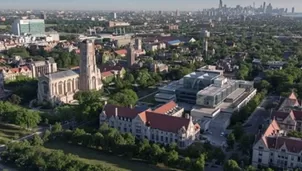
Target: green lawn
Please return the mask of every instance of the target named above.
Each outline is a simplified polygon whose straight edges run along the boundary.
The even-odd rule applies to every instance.
[[[20,138],[31,133],[32,132],[23,129],[17,126],[13,125],[0,123],[0,144],[3,144],[11,140],[19,139]]]
[[[93,149],[89,149],[84,147],[76,146],[74,145],[56,141],[57,142],[49,142],[44,145],[46,148],[51,149],[62,150],[66,153],[70,153],[79,156],[81,160],[87,163],[95,165],[98,164],[104,165],[106,167],[110,167],[119,171],[172,171],[171,169],[165,168],[162,166],[154,166],[150,165],[140,162],[136,161],[132,161],[115,156],[102,153],[101,151],[97,151]]]

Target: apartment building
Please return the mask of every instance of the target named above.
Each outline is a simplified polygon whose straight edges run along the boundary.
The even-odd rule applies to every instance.
[[[280,127],[276,120],[272,120],[272,121],[263,134],[258,137],[256,142],[253,147],[252,164],[255,166],[276,167],[284,169],[294,169],[298,168],[299,170],[302,169],[302,139],[290,137],[285,136],[285,132]]]
[[[180,148],[186,148],[198,139],[200,131],[200,127],[198,124],[194,124],[191,117],[186,118],[178,117],[182,115],[183,111],[183,108],[179,108],[175,102],[171,101],[171,102],[165,104],[154,110],[148,109],[143,111],[135,108],[121,107],[113,105],[108,104],[105,106],[103,111],[100,115],[100,124],[107,122],[111,127],[115,128],[124,133],[128,132],[132,134],[138,138],[145,138],[151,141],[158,143],[164,144],[177,143]]]

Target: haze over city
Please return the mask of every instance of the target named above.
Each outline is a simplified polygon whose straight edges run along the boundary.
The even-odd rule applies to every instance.
[[[13,1],[7,1],[1,2],[0,9],[36,9],[59,10],[176,10],[174,9],[183,10],[200,10],[200,9],[216,7],[218,6],[218,1],[212,0],[163,0],[154,0],[150,1],[146,0],[115,0],[110,2],[103,0],[65,0],[67,1],[55,0],[50,1],[44,0],[27,0],[25,4],[23,0],[15,0]],[[279,8],[290,8],[295,7],[297,11],[302,11],[302,0],[266,0],[266,4],[272,3],[273,6]],[[246,6],[253,6],[253,2],[255,2],[255,6],[258,7],[263,4],[264,0],[256,0],[252,1],[244,0],[226,0],[222,2],[229,7],[233,7],[237,5]]]

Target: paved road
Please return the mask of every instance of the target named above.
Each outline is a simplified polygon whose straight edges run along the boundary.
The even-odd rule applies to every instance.
[[[260,126],[268,122],[268,121],[270,117],[270,111],[265,110],[265,107],[270,105],[271,104],[277,99],[280,97],[276,97],[272,96],[273,97],[266,97],[261,103],[255,110],[248,119],[243,126],[244,126],[245,132],[250,134],[254,134],[258,133],[259,129]]]

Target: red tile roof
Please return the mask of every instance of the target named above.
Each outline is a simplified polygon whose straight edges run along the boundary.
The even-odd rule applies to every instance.
[[[104,71],[106,72],[101,72],[102,77],[106,78],[107,77],[108,77],[115,75],[110,71]]]
[[[178,105],[173,101],[170,102],[152,111],[149,109],[142,112],[139,111],[135,109],[133,109],[126,107],[120,107],[113,105],[107,104],[104,109],[104,111],[108,118],[115,115],[115,111],[117,108],[117,112],[118,116],[124,117],[128,118],[133,119],[137,116],[139,116],[143,122],[151,127],[151,128],[169,132],[177,133],[180,129],[184,127],[186,129],[187,129],[191,121],[192,120],[180,117],[176,117],[168,115],[165,115],[166,112],[172,109]],[[200,129],[200,128],[199,124],[194,124],[196,130]]]
[[[293,120],[298,120],[302,121],[302,111],[296,111],[292,110],[288,112],[280,111],[275,112],[272,114],[272,118],[274,118],[278,121],[282,120],[282,121],[288,117],[290,115]]]
[[[110,117],[115,115],[116,110],[117,108],[117,115],[123,117],[132,119],[136,117],[140,112],[137,110],[132,108],[116,106],[115,105],[107,104],[104,109],[104,111],[108,118],[110,118]]]
[[[273,149],[280,149],[284,144],[286,148],[289,152],[296,153],[300,153],[302,150],[302,139],[290,137],[280,137],[277,136],[273,137],[267,137],[268,147],[268,148]]]
[[[110,71],[114,70],[119,71],[123,69],[123,67],[118,65],[113,66],[107,65],[102,65],[100,68],[101,72]]]
[[[167,132],[171,132],[176,133],[183,127],[187,130],[188,127],[190,122],[190,119],[183,118],[179,117],[169,116],[171,115],[165,115],[153,112],[152,112],[146,111],[148,112],[143,112],[139,115],[143,122],[152,128],[155,129],[161,130]]]
[[[273,119],[270,125],[269,125],[264,133],[261,138],[262,138],[263,141],[268,148],[268,143],[267,138],[268,136],[272,136],[278,134],[280,130],[280,128],[277,122],[275,122],[277,121]]]
[[[2,72],[3,70],[7,72],[12,71],[10,72],[17,73],[21,72],[21,70],[27,71],[31,71],[30,70],[27,66],[21,66],[23,67],[15,68],[8,68],[4,69],[6,68],[1,69]]]
[[[161,114],[165,114],[169,111],[178,106],[177,105],[174,101],[173,101],[171,101],[167,103],[154,110],[153,112]]]
[[[127,54],[127,50],[126,49],[123,49],[115,51],[116,54],[121,55],[126,55]]]
[[[297,100],[297,98],[295,94],[294,93],[293,91],[289,96],[288,99]]]

